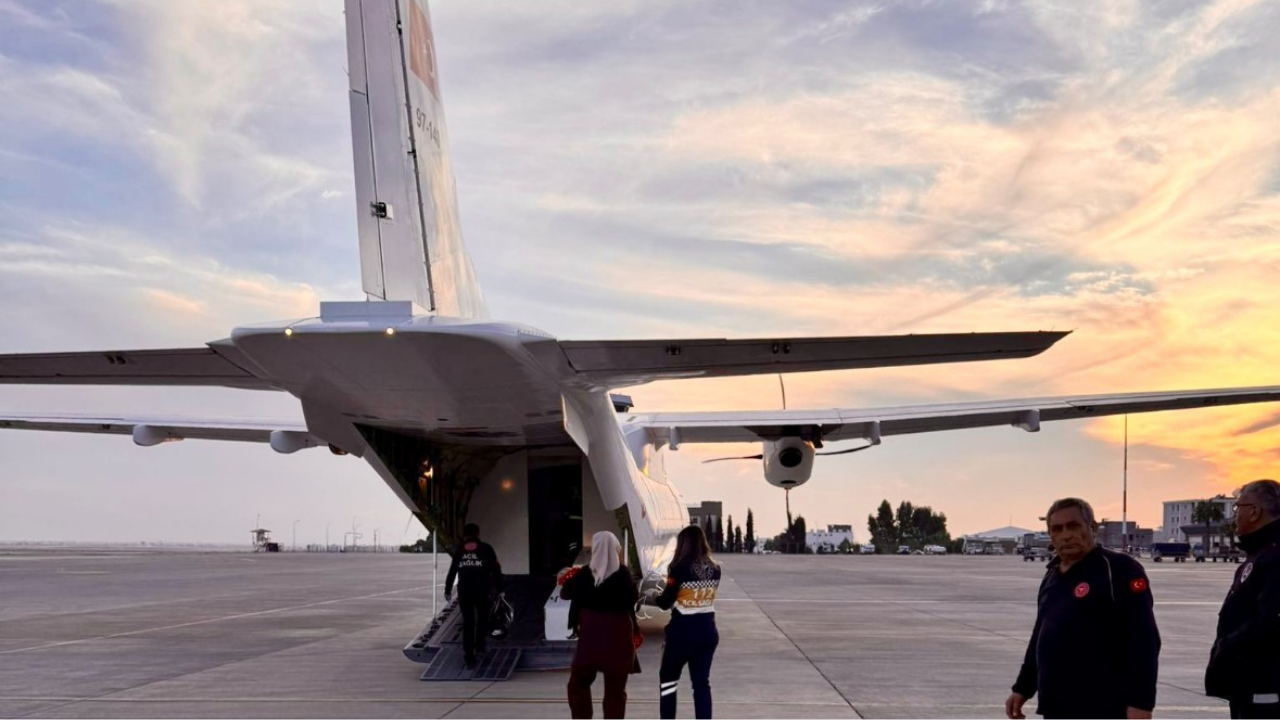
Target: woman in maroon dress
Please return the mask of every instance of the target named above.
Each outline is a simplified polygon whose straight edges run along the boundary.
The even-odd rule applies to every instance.
[[[608,718],[625,718],[627,676],[639,672],[634,640],[637,630],[635,611],[639,596],[629,570],[623,563],[623,552],[618,538],[611,532],[600,532],[593,535],[590,565],[573,575],[561,589],[561,597],[573,603],[572,615],[577,619],[577,646],[567,687],[568,701],[573,718],[592,718],[592,702],[591,687],[598,673],[604,676],[603,717]]]

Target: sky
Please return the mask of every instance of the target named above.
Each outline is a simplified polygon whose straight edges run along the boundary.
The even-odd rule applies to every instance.
[[[493,317],[532,325],[565,339],[797,336],[1068,329],[1074,334],[1033,360],[792,375],[785,381],[789,408],[867,407],[1005,397],[1267,385],[1277,382],[1276,270],[1280,268],[1280,44],[1280,5],[1265,2],[1161,0],[1116,3],[667,1],[488,3],[436,0],[431,9],[464,234]],[[341,1],[0,0],[0,352],[197,347],[249,322],[316,316],[320,300],[360,300]],[[281,457],[264,446],[191,442],[142,449],[121,437],[0,432],[0,540],[243,542],[258,519],[287,543],[336,542],[350,529],[394,543],[422,535],[406,511],[362,461],[311,451]],[[1082,495],[1107,519],[1121,517],[1123,419],[1045,424],[1039,435],[1006,428],[887,438],[879,449],[818,462],[812,481],[792,493],[792,508],[812,526],[851,522],[860,538],[881,498],[945,512],[954,535],[1012,524],[1032,528],[1054,497]],[[1131,416],[1129,426],[1129,518],[1157,526],[1163,500],[1205,497],[1278,472],[1280,408],[1266,405]],[[301,415],[291,397],[248,390],[0,387],[0,412],[97,412],[288,418]],[[783,496],[752,462],[701,464],[708,458],[758,452],[753,446],[683,446],[666,464],[688,503],[720,499],[739,525],[750,507],[761,535],[783,530]],[[778,377],[667,382],[629,389],[640,411],[778,408]]]

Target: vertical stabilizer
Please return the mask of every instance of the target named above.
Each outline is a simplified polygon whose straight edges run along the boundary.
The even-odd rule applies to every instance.
[[[351,112],[360,252],[363,287],[369,298],[412,301],[420,308],[444,316],[471,318],[486,316],[484,301],[460,232],[455,183],[448,152],[447,132],[440,95],[433,37],[425,0],[346,0]]]

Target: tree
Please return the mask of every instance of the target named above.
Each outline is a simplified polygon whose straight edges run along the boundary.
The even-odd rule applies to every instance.
[[[1193,508],[1192,515],[1193,522],[1204,524],[1205,532],[1202,548],[1204,556],[1208,557],[1211,551],[1210,530],[1212,524],[1221,524],[1225,517],[1222,505],[1212,500],[1197,501]]]
[[[751,509],[749,507],[746,521],[745,544],[745,552],[750,553],[754,553],[756,545],[753,516]]]
[[[806,522],[803,516],[797,516],[792,529],[791,540],[795,548],[794,552],[798,554],[804,554],[808,552],[807,543],[807,531]]]
[[[852,553],[853,549],[853,545],[848,538],[844,538],[841,542],[838,548],[841,553],[848,554]]]
[[[723,524],[717,523],[714,529],[714,535],[712,541],[713,547],[713,551],[719,553],[724,552],[724,531]]]
[[[726,552],[736,552],[733,546],[733,539],[734,525],[732,516],[729,514],[726,529],[726,533],[728,545],[725,549]]]
[[[897,544],[898,534],[894,519],[892,508],[887,500],[883,500],[878,509],[876,515],[868,517],[868,529],[872,539],[872,543],[884,549],[890,549]]]
[[[951,538],[947,529],[945,514],[934,512],[929,506],[914,506],[910,501],[901,501],[896,514],[887,500],[883,500],[879,506],[875,515],[868,515],[868,529],[871,535],[871,541],[879,550],[892,553],[900,544],[908,544],[917,547],[921,545],[950,545]]]
[[[904,500],[899,505],[896,516],[897,544],[909,544],[916,539],[912,520],[914,513],[913,505],[909,502]]]
[[[950,538],[946,528],[946,518],[944,514],[934,513],[929,506],[918,506],[913,509],[911,520],[912,531],[914,538],[922,544],[945,545],[949,544]]]
[[[740,525],[734,529],[734,552],[741,553],[743,552],[744,544],[744,539],[742,527]]]

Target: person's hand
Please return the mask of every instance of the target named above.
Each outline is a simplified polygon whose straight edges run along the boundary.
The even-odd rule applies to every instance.
[[[448,603],[452,601],[452,592],[447,590],[444,594],[444,598],[447,604]]]
[[[1139,709],[1132,707],[1127,707],[1126,717],[1130,720],[1151,720],[1152,716],[1152,711]]]
[[[1018,693],[1014,692],[1006,699],[1005,706],[1006,717],[1012,720],[1024,720],[1025,716],[1021,710],[1028,698]]]

